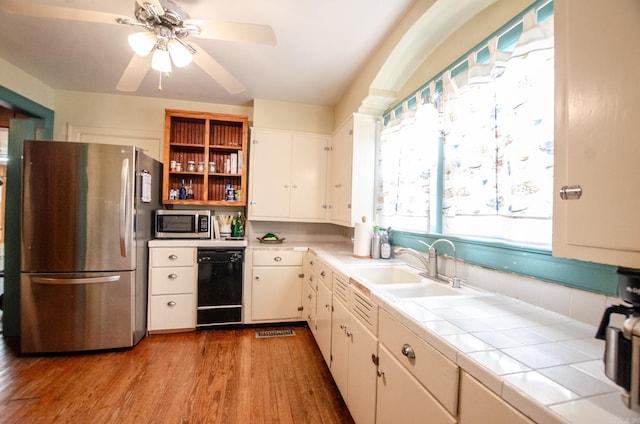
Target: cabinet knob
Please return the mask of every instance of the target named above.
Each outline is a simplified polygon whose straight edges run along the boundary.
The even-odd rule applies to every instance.
[[[310,293],[308,296],[308,299],[312,300],[310,299],[312,299],[312,295]]]
[[[323,271],[319,274],[324,278],[326,275],[325,271]]]
[[[260,279],[260,278],[261,277],[257,276],[253,278],[257,281],[261,280]]]
[[[177,278],[177,275],[173,273],[171,274],[170,275],[169,273],[168,278],[172,280]]]
[[[405,356],[410,359],[414,359],[416,357],[413,348],[408,344],[404,344],[401,350],[401,353]]]
[[[276,262],[280,262],[282,261],[282,257],[278,256],[277,256],[272,259]]]
[[[172,307],[176,306],[176,302],[174,301],[169,301],[168,303],[167,301],[167,306]]]
[[[560,198],[563,200],[576,200],[580,198],[582,194],[582,189],[580,185],[575,185],[573,186],[565,186],[561,187],[560,192]]]
[[[293,184],[292,187],[295,188],[293,189],[298,188],[297,184]]]
[[[177,255],[171,254],[173,255],[169,255],[168,258],[170,260],[176,260],[178,258]]]
[[[378,377],[384,377],[384,373],[385,375],[384,371],[383,371],[380,369],[378,369],[377,372]]]

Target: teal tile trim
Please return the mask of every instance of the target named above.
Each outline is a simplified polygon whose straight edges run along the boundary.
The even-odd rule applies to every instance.
[[[455,243],[458,258],[465,262],[487,268],[531,277],[567,286],[610,296],[617,296],[617,267],[613,266],[562,258],[553,257],[548,249],[498,242],[450,236],[430,235],[392,230],[390,240],[393,245],[409,247],[426,253],[426,247],[417,241],[424,241],[430,244],[438,238],[446,238]],[[437,249],[441,253],[452,254],[451,248],[445,244],[440,244]]]
[[[44,123],[44,128],[53,132],[54,124],[54,111],[31,100],[5,87],[0,85],[0,103],[7,103],[13,108],[21,111],[32,117],[42,119]]]

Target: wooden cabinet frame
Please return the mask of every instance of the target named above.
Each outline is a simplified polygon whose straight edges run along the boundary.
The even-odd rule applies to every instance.
[[[166,109],[165,113],[163,191],[163,204],[246,206],[247,180],[246,176],[247,164],[248,120],[247,116],[175,110]],[[193,181],[194,200],[170,200],[170,190],[179,188],[183,179],[187,187]],[[225,186],[230,183],[239,195],[236,200],[226,200]],[[237,171],[232,173],[227,167],[227,160],[231,166],[234,156],[237,162]],[[182,167],[180,171],[170,169],[171,160],[181,163]],[[187,161],[195,161],[196,171],[188,171]],[[209,172],[209,162],[216,162],[216,172]],[[197,167],[200,162],[204,162],[204,170],[198,172]]]

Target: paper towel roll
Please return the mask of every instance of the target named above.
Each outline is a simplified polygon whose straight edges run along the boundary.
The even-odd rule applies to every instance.
[[[372,237],[373,229],[371,225],[365,222],[359,222],[355,224],[354,235],[354,239],[353,256],[360,258],[365,258],[370,257],[371,253],[371,249]]]

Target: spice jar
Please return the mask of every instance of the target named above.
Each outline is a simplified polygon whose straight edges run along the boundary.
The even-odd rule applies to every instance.
[[[195,161],[188,161],[187,166],[187,171],[190,172],[195,172],[196,170]]]
[[[215,173],[216,171],[216,166],[215,162],[209,162],[209,172],[211,173]]]
[[[205,167],[205,163],[203,162],[199,162],[198,164],[197,171],[200,172],[204,172]]]

